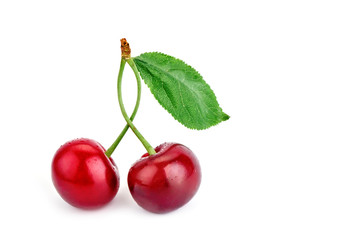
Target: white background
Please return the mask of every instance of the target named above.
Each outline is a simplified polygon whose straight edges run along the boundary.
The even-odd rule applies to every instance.
[[[0,147],[0,216],[1,222],[0,239],[210,239],[351,239],[360,239],[360,13],[359,1],[304,0],[300,1],[157,1],[11,1],[3,0],[0,4]],[[60,198],[51,183],[50,166],[53,155],[59,146],[69,140],[80,137],[92,138],[100,142],[105,148],[109,147],[125,124],[119,109],[116,92],[116,81],[120,58],[119,40],[125,36],[131,44],[133,57],[147,51],[160,51],[180,58],[198,70],[213,89],[223,110],[231,116],[230,120],[207,130],[198,132],[186,129],[161,108],[145,85],[139,111],[134,123],[153,146],[166,141],[180,142],[191,148],[199,158],[203,174],[202,184],[196,196],[183,209],[164,215],[151,214],[138,207],[129,194],[126,179],[128,168],[146,151],[130,131],[113,155],[120,171],[121,185],[117,196],[107,207],[94,211],[83,211],[71,207]],[[127,67],[124,78],[124,96],[128,112],[133,107],[136,90],[135,79]]]

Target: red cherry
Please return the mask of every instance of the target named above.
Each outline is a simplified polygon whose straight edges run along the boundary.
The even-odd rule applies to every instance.
[[[183,145],[174,143],[165,143],[155,148],[156,154],[150,155],[145,153],[142,158],[131,167],[128,176],[128,185],[132,196],[138,205],[151,212],[158,213],[165,213],[179,208],[189,202],[198,190],[201,180],[201,175],[200,166],[196,157],[191,150]]]
[[[115,196],[119,187],[119,176],[117,167],[111,158],[105,156],[105,150],[100,144],[93,140],[87,139],[77,139],[68,142],[60,147],[53,158],[52,167],[52,178],[55,188],[63,199],[70,204],[76,207],[83,208],[97,208],[102,206],[111,201]]]

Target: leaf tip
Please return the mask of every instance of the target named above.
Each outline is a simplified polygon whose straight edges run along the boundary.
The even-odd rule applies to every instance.
[[[229,119],[230,117],[228,114],[224,113],[223,112],[222,121],[225,121]]]

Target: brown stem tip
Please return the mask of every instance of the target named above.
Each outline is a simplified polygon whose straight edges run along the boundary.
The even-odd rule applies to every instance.
[[[121,50],[122,58],[126,59],[130,59],[131,57],[131,50],[129,44],[125,38],[123,38],[120,40],[121,44]]]

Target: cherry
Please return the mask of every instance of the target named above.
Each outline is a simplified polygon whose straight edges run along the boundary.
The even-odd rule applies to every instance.
[[[200,166],[196,157],[191,150],[183,145],[175,143],[164,143],[155,148],[156,153],[151,155],[147,153],[143,155],[141,159],[132,166],[128,174],[128,185],[132,196],[138,205],[151,212],[158,213],[166,213],[177,209],[189,202],[198,190],[201,180],[201,175]]]
[[[52,164],[52,180],[57,191],[64,200],[75,207],[88,209],[91,208],[99,208],[112,200],[115,196],[119,187],[119,176],[117,167],[111,158],[105,154],[105,150],[100,144],[93,140],[84,138],[70,141],[60,147],[55,154]]]

